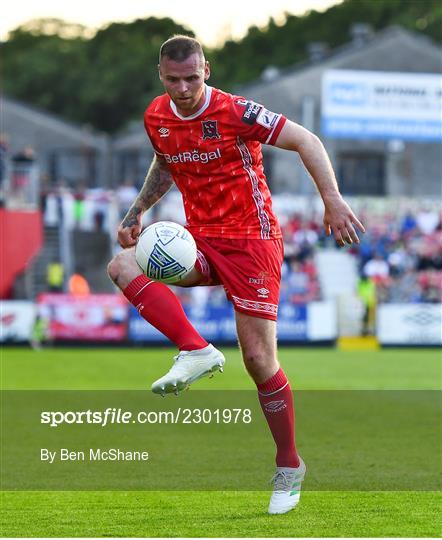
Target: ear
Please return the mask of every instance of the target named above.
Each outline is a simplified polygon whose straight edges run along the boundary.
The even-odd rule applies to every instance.
[[[204,79],[205,81],[209,79],[210,75],[210,65],[208,61],[205,62],[204,75]]]
[[[161,72],[160,64],[158,64],[158,74],[160,81],[162,81],[162,77]]]

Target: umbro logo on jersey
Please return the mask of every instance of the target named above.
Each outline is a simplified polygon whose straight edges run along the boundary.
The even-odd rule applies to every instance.
[[[170,130],[168,128],[162,127],[163,128],[159,128],[158,131],[160,135],[160,137],[168,137],[170,133]]]
[[[268,298],[269,292],[269,290],[263,287],[257,290],[258,294],[258,297],[263,298]]]
[[[221,137],[218,131],[217,125],[217,121],[213,120],[207,120],[201,122],[202,126],[202,136],[203,140],[212,139],[220,139]]]
[[[273,413],[279,412],[287,407],[285,400],[277,400],[266,403],[265,403],[264,407],[266,411]]]

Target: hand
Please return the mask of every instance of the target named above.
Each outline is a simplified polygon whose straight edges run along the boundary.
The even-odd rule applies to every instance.
[[[328,237],[332,231],[337,243],[343,247],[346,243],[350,245],[354,242],[359,245],[360,241],[355,229],[354,225],[363,233],[365,233],[365,229],[361,222],[358,220],[349,206],[339,194],[330,198],[324,199],[325,210],[323,224]]]
[[[141,213],[136,214],[130,210],[123,220],[118,229],[117,236],[120,246],[124,248],[128,248],[134,246],[137,242],[139,236],[141,232]]]

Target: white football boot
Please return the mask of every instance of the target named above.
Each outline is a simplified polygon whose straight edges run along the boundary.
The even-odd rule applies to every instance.
[[[164,395],[170,393],[174,393],[178,395],[180,391],[184,390],[192,383],[199,379],[216,371],[223,372],[223,368],[225,361],[224,355],[212,345],[210,344],[202,349],[190,351],[181,351],[178,355],[174,357],[174,364],[168,373],[153,383],[151,388],[154,393]]]
[[[274,485],[274,490],[271,497],[268,512],[270,514],[282,514],[287,512],[294,508],[298,503],[300,499],[301,484],[304,478],[306,470],[306,466],[302,459],[300,459],[300,464],[297,468],[277,467],[277,470],[271,481]]]

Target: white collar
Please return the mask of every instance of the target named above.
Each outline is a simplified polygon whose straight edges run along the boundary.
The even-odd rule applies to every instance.
[[[211,95],[212,91],[212,87],[205,85],[205,100],[202,106],[198,111],[193,114],[189,116],[182,116],[178,111],[174,102],[170,99],[170,106],[173,112],[176,116],[182,120],[190,120],[194,119],[200,115],[206,110],[210,103]]]

